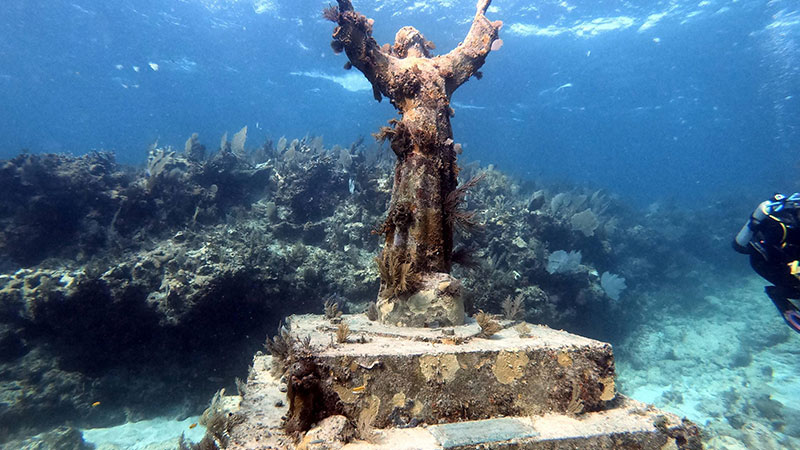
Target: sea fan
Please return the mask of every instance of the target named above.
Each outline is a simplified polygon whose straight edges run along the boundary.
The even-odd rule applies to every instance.
[[[621,292],[627,288],[625,281],[625,279],[619,276],[605,271],[601,276],[601,286],[608,297],[612,298],[614,301],[619,300]]]
[[[558,250],[549,255],[546,269],[549,274],[564,273],[573,273],[579,271],[582,255],[580,251],[573,251],[567,252],[563,250]]]

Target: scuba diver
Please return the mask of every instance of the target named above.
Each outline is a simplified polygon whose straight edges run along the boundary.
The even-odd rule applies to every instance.
[[[778,309],[786,323],[797,332],[800,332],[800,310],[791,300],[800,299],[800,208],[800,193],[795,193],[788,197],[776,193],[770,200],[762,202],[755,210],[734,239],[733,246],[737,252],[750,255],[750,263],[754,270],[773,285],[765,288],[766,293]]]

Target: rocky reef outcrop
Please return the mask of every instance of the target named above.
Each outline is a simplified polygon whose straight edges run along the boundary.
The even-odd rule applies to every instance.
[[[379,270],[374,260],[380,243],[374,232],[384,220],[391,189],[392,153],[359,141],[348,147],[325,148],[321,138],[283,139],[245,150],[243,138],[225,142],[209,157],[194,135],[182,151],[152,146],[145,168],[119,165],[111,154],[95,153],[82,156],[23,154],[0,165],[0,265],[0,438],[7,439],[24,429],[38,432],[68,421],[77,426],[97,426],[158,414],[186,415],[199,412],[215,390],[246,374],[250,357],[286,314],[322,311],[326,302],[349,312],[365,311],[379,290]],[[706,256],[702,249],[676,245],[688,237],[693,215],[678,219],[679,213],[642,215],[603,191],[515,180],[490,166],[467,165],[459,175],[466,180],[482,174],[482,179],[465,198],[465,208],[476,211],[477,228],[456,231],[455,274],[463,282],[468,315],[482,310],[605,338],[621,331],[620,317],[637,317],[648,305],[636,294],[659,278],[674,277],[677,285],[697,283],[701,276],[686,270]],[[604,273],[617,275],[625,284],[613,290],[603,283]]]

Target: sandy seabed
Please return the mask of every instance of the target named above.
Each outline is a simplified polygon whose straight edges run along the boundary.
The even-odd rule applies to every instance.
[[[731,279],[725,288],[717,289],[713,295],[698,294],[696,299],[665,296],[662,301],[694,306],[683,314],[657,316],[639,326],[637,330],[615,347],[618,382],[623,392],[632,397],[688,418],[704,428],[706,446],[711,449],[780,448],[800,449],[800,379],[797,372],[800,353],[800,336],[787,327],[764,291],[764,281],[755,276]]]

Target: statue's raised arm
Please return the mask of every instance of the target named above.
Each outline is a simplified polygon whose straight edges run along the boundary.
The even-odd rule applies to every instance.
[[[335,52],[339,53],[344,50],[351,64],[361,71],[371,83],[376,100],[381,101],[381,91],[386,92],[385,86],[389,69],[389,55],[380,47],[372,36],[372,30],[373,20],[354,10],[350,0],[338,0],[338,7],[334,6],[325,9],[322,14],[325,18],[338,24],[331,36],[335,39],[331,44]]]
[[[452,74],[447,80],[447,91],[448,97],[461,85],[473,75],[481,76],[477,72],[483,64],[490,51],[498,49],[503,43],[498,36],[499,31],[502,26],[502,21],[491,22],[485,15],[492,0],[478,0],[477,10],[470,29],[465,39],[454,50],[441,58],[447,61],[451,68]]]

